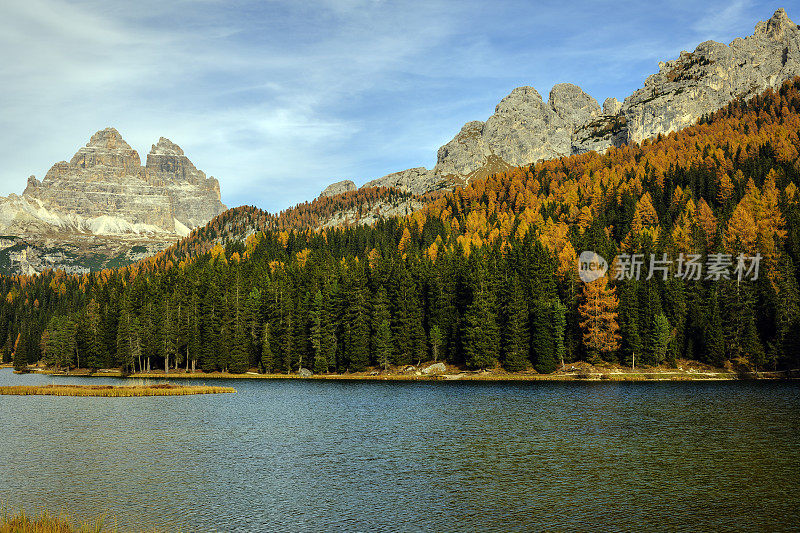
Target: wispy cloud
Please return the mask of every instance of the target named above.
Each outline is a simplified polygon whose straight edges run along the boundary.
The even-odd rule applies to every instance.
[[[134,8],[120,0],[5,0],[0,11],[0,195],[23,190],[27,174],[43,175],[53,162],[69,157],[97,129],[115,125],[143,157],[161,134],[180,144],[198,167],[222,180],[223,200],[231,206],[249,202],[275,211],[312,197],[330,181],[347,177],[362,182],[405,167],[434,164],[436,148],[459,130],[464,121],[489,117],[496,103],[516,85],[535,85],[545,98],[552,84],[571,80],[599,99],[609,96],[625,97],[656,69],[656,63],[704,40],[748,33],[757,19],[771,15],[772,4],[739,1],[702,3],[685,0],[651,7],[632,1],[581,2],[502,0],[495,2],[440,0],[393,2],[375,0],[257,1],[227,2],[215,0],[169,2],[145,0]]]
[[[735,0],[722,7],[714,6],[692,26],[695,32],[705,40],[713,40],[724,41],[730,39],[730,35],[741,28],[743,24],[751,25],[755,23],[750,17],[750,12],[754,2],[747,0]]]

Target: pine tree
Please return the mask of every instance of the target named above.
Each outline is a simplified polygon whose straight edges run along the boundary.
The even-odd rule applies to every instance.
[[[558,298],[552,298],[551,303],[553,322],[553,335],[554,355],[556,360],[560,362],[562,370],[565,365],[565,343],[564,343],[566,327],[566,315],[567,309]]]
[[[540,373],[551,373],[557,368],[558,360],[555,351],[554,337],[555,339],[553,324],[554,324],[551,300],[536,299],[533,306],[531,336],[531,349],[533,357],[534,368]]]
[[[653,338],[651,343],[653,352],[652,355],[653,359],[652,361],[655,365],[659,365],[663,363],[667,356],[668,346],[671,339],[671,327],[667,318],[662,312],[654,316],[653,322],[652,335]]]
[[[465,313],[464,349],[467,365],[472,368],[484,369],[494,367],[497,361],[498,355],[499,334],[492,299],[484,280],[476,287],[472,302]]]
[[[27,364],[28,364],[26,347],[22,332],[19,332],[14,345],[13,361],[14,369],[19,372],[23,372],[27,370]]]
[[[270,325],[268,321],[263,325],[263,330],[261,338],[262,345],[260,362],[263,373],[271,373],[275,371],[275,361],[272,349],[272,340],[270,334]]]
[[[376,291],[373,298],[371,311],[372,349],[372,353],[378,355],[379,351],[378,340],[378,331],[384,321],[391,324],[391,317],[386,289],[381,285]],[[388,343],[391,350],[391,334]]]
[[[281,370],[287,373],[291,373],[295,354],[294,331],[294,326],[293,309],[291,305],[287,304],[284,310],[281,344]]]
[[[170,359],[176,355],[176,344],[177,340],[175,318],[171,298],[168,296],[163,298],[163,303],[161,311],[161,322],[159,354],[163,358],[164,364],[164,369],[165,373],[169,373],[170,363]]]
[[[506,322],[503,332],[503,365],[506,370],[514,372],[526,369],[529,363],[530,341],[528,325],[529,313],[519,278],[515,275],[512,280],[510,288],[504,306],[504,314]]]
[[[643,343],[641,338],[639,325],[640,317],[640,303],[637,291],[638,281],[628,280],[619,283],[621,304],[619,312],[619,320],[621,343],[620,363],[633,367],[638,363],[642,364],[643,352]]]
[[[394,363],[399,366],[410,364],[413,354],[414,342],[413,333],[415,329],[415,308],[416,294],[412,278],[402,261],[398,266],[394,280],[397,286],[392,298],[394,305],[392,315],[393,320],[392,327],[392,336],[394,340]]]
[[[435,324],[431,326],[429,334],[429,340],[431,348],[431,353],[433,357],[434,362],[438,361],[439,356],[443,341],[442,332],[438,325]]]
[[[101,365],[101,325],[100,306],[96,299],[92,298],[87,305],[83,318],[79,326],[79,349],[84,355],[84,366],[91,369],[98,369]]]
[[[138,361],[141,368],[141,344],[138,320],[128,309],[128,304],[123,304],[118,326],[116,343],[117,347],[117,359],[121,366],[123,373],[127,374],[135,371],[136,363]]]
[[[366,370],[369,363],[369,337],[368,312],[365,285],[358,279],[353,286],[353,292],[346,319],[350,334],[346,349],[350,371],[360,372]]]
[[[246,303],[245,294],[240,265],[236,262],[234,268],[235,274],[232,298],[233,309],[232,316],[233,319],[229,369],[230,373],[242,373],[247,371],[249,359],[249,333],[248,318],[246,312]]]
[[[773,362],[773,368],[780,362],[782,366],[793,369],[800,367],[800,304],[800,292],[794,272],[794,266],[791,258],[785,257],[781,265],[781,273],[777,297],[776,328],[776,356]]]
[[[388,320],[384,319],[379,325],[375,334],[375,353],[377,358],[378,364],[387,370],[390,362],[392,350],[391,341],[391,329]]]
[[[318,289],[315,293],[309,314],[309,321],[310,341],[314,358],[313,363],[314,373],[320,373],[327,372],[327,363],[323,349],[323,329],[322,325],[323,303],[322,291]]]
[[[707,361],[716,366],[721,367],[726,359],[726,354],[721,311],[717,291],[712,291],[708,320],[708,324],[704,332],[704,337],[707,356]]]

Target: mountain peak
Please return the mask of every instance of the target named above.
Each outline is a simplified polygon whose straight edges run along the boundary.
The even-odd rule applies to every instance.
[[[85,147],[103,148],[115,150],[118,149],[128,150],[132,148],[124,140],[119,132],[114,127],[109,127],[98,131],[92,135]]]
[[[160,137],[157,143],[152,146],[150,154],[155,155],[185,156],[183,150],[176,144],[164,137]]]
[[[600,106],[596,100],[585,92],[578,86],[571,83],[561,83],[554,86],[550,93],[548,102],[555,112],[560,117],[568,123],[573,125],[586,123],[591,119],[601,114],[601,110]]]
[[[784,8],[779,8],[769,20],[757,23],[755,29],[755,34],[762,34],[776,41],[783,40],[789,33],[798,29],[798,27],[789,17]]]

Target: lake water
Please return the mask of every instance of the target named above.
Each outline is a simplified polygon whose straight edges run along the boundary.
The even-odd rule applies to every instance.
[[[223,382],[208,380],[207,384],[233,385],[237,394],[144,398],[0,397],[0,496],[10,507],[68,512],[78,518],[104,512],[122,528],[197,531],[476,531],[591,530],[642,531],[795,530],[800,527],[800,383],[768,382],[583,383],[345,382],[237,380]],[[0,369],[0,384],[81,383],[116,383],[122,380],[15,375]]]

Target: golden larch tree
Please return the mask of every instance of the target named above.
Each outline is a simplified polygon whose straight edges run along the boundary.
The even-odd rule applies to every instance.
[[[583,343],[589,351],[595,351],[601,353],[610,353],[619,349],[620,343],[619,326],[617,320],[619,302],[613,287],[608,286],[608,278],[604,276],[583,286],[583,303],[578,307],[581,319],[580,326],[583,332]]]

